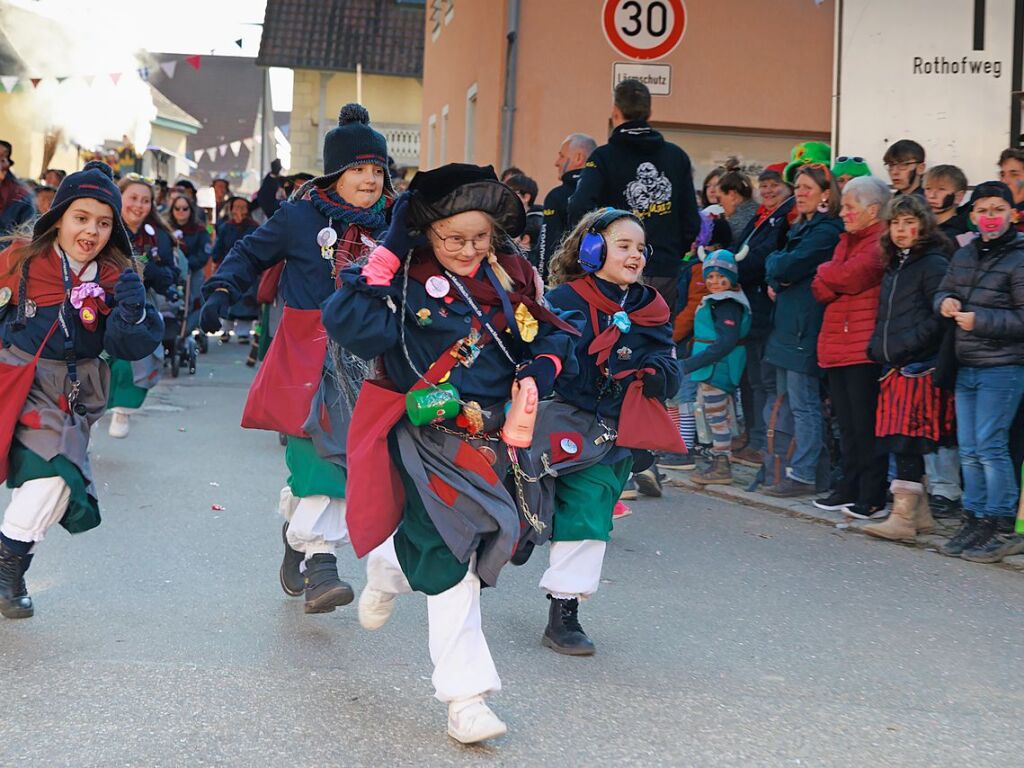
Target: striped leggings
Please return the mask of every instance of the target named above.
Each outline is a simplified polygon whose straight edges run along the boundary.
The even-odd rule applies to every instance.
[[[700,382],[699,387],[700,396],[703,401],[703,411],[710,431],[712,435],[712,453],[718,455],[731,455],[732,427],[729,411],[729,404],[733,395],[704,382]]]

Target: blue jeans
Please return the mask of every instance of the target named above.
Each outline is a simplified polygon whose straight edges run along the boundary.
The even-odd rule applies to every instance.
[[[1000,366],[988,368],[963,367],[958,370],[955,394],[958,438],[964,484],[962,508],[978,517],[1014,517],[1017,508],[1018,492],[1008,448],[1009,429],[1024,392],[1024,366]]]
[[[787,468],[787,476],[796,481],[812,485],[816,483],[818,465],[822,455],[824,436],[824,427],[820,391],[820,381],[819,376],[778,368],[774,371],[776,375],[776,391],[780,394],[786,394],[794,425],[795,450]]]
[[[937,451],[924,455],[925,471],[928,479],[929,491],[931,495],[940,496],[955,502],[962,498],[962,492],[960,480],[960,457],[956,446],[949,447],[939,447]]]

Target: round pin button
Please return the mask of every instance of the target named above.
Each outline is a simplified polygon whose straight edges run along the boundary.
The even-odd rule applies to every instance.
[[[579,448],[575,441],[569,438],[563,438],[560,442],[560,446],[567,454],[575,454],[578,452]]]
[[[322,248],[331,247],[337,242],[338,238],[337,232],[331,227],[325,227],[319,231],[316,238],[318,245]]]
[[[427,294],[433,298],[439,299],[448,295],[451,287],[449,282],[444,276],[436,275],[431,277],[426,281],[425,286]]]
[[[7,286],[0,288],[0,307],[6,306],[10,301],[12,297],[12,290]]]

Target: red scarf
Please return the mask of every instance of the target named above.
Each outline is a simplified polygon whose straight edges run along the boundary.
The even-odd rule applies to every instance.
[[[27,286],[27,297],[41,307],[57,306],[64,301],[65,293],[59,258],[55,250],[51,249],[47,254],[33,258],[29,263]],[[19,249],[25,246],[25,242],[13,244],[0,253],[0,286],[9,288],[12,293],[11,303],[19,301],[18,287],[20,280],[20,268],[12,275],[6,275]],[[114,287],[120,275],[118,268],[109,262],[99,262],[96,281],[109,296],[113,296]],[[79,285],[83,282],[72,272],[72,287]]]
[[[596,336],[588,348],[588,354],[596,354],[598,366],[605,365],[613,348],[617,344],[622,332],[614,323],[599,333],[596,313],[600,311],[610,317],[623,310],[619,304],[602,293],[590,274],[583,278],[572,281],[569,285],[591,308],[591,320]],[[646,327],[655,327],[666,324],[669,319],[669,307],[660,294],[655,291],[653,297],[647,304],[628,313],[631,323]]]
[[[524,304],[535,319],[577,336],[580,335],[577,329],[559,317],[537,301],[536,286],[531,272],[532,267],[524,258],[510,254],[498,253],[498,262],[513,281],[512,289],[506,291],[513,309],[520,304]],[[492,307],[501,305],[501,298],[489,280],[475,277],[460,277],[459,279],[472,297],[479,305]],[[414,254],[409,272],[410,278],[422,284],[432,277],[443,273],[443,268],[431,251],[421,250]],[[461,300],[461,296],[456,291],[453,295],[456,300]]]

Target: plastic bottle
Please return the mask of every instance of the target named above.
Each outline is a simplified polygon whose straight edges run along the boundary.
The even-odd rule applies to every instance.
[[[531,376],[513,383],[511,404],[501,431],[503,441],[508,445],[519,448],[529,448],[532,442],[537,413],[538,397],[538,389],[535,381]]]

